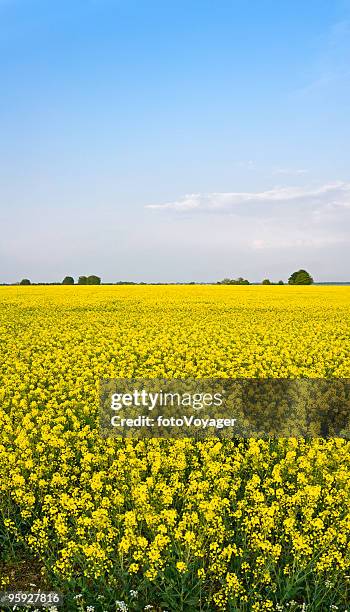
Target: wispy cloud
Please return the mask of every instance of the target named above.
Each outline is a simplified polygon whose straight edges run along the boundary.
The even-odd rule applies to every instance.
[[[295,250],[314,248],[323,248],[329,246],[338,245],[347,242],[346,238],[343,236],[327,236],[325,235],[316,237],[308,236],[299,237],[294,239],[290,238],[285,238],[275,237],[271,239],[256,239],[251,242],[251,247],[255,250],[284,249],[297,249]]]
[[[318,94],[328,88],[333,88],[348,82],[350,74],[349,66],[350,54],[350,19],[345,19],[332,25],[325,38],[323,46],[313,67],[313,78],[302,87],[294,92],[297,96],[303,96],[311,94]]]
[[[248,160],[244,160],[236,162],[237,167],[244,169],[255,169],[256,165],[255,161],[250,159]]]
[[[299,168],[284,168],[279,167],[273,169],[272,174],[274,175],[295,176],[299,176],[308,174],[308,170],[307,169]]]
[[[268,190],[257,192],[221,192],[188,194],[176,200],[159,204],[150,204],[145,207],[149,209],[172,210],[183,212],[210,212],[244,214],[251,208],[256,212],[260,211],[267,213],[272,211],[277,212],[279,208],[285,204],[300,206],[317,211],[334,207],[350,207],[350,182],[330,182],[317,187],[300,187],[278,186]]]
[[[328,255],[336,250],[344,254],[348,252],[350,240],[350,182],[337,181],[314,186],[277,186],[268,190],[254,192],[192,193],[178,199],[160,204],[151,204],[147,208],[159,213],[158,219],[172,213],[171,221],[173,230],[181,228],[181,235],[191,230],[194,241],[199,235],[208,245],[219,239],[218,248],[236,249],[252,253],[252,257],[274,258],[288,255],[292,261],[296,256],[307,261],[317,251],[317,261],[322,255],[326,260]]]

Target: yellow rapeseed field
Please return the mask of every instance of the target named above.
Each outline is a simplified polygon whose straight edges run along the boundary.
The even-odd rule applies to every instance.
[[[64,592],[66,610],[112,611],[146,609],[175,611],[218,610],[346,610],[349,601],[350,543],[350,443],[342,439],[216,440],[140,440],[102,439],[98,430],[99,378],[129,377],[168,378],[205,377],[350,378],[350,287],[244,286],[155,286],[45,287],[0,287],[0,545],[2,552],[0,588],[14,588],[13,579],[20,563],[37,564],[42,570],[41,583]]]

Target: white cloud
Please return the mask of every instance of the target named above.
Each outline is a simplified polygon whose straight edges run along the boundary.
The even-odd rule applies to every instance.
[[[150,204],[145,207],[151,209],[203,212],[212,212],[242,214],[248,211],[250,206],[259,205],[262,212],[269,213],[272,209],[276,213],[276,204],[283,205],[287,203],[315,210],[326,209],[332,206],[348,207],[350,203],[350,183],[338,181],[311,188],[304,187],[284,187],[278,186],[271,189],[259,192],[221,192],[188,194],[179,199],[161,204]],[[253,211],[257,212],[256,206]]]
[[[241,161],[237,162],[237,166],[240,168],[247,169],[254,169],[256,165],[254,161],[254,160],[249,159],[251,160]]]
[[[202,241],[206,246],[213,245],[219,250],[250,252],[255,261],[271,260],[269,265],[278,267],[281,257],[288,256],[293,262],[295,257],[308,262],[314,256],[317,261],[328,261],[334,252],[338,252],[340,257],[346,259],[350,241],[350,183],[337,181],[315,186],[304,187],[278,186],[271,189],[258,192],[233,192],[193,193],[173,201],[147,206],[158,212],[157,219],[164,219],[163,224],[168,222],[168,213],[172,213],[171,220],[172,232],[176,231],[183,237],[190,233],[192,244]]]

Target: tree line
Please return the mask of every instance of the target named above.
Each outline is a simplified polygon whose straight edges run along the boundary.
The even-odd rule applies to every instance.
[[[66,276],[61,283],[38,283],[41,284],[49,284],[56,285],[60,284],[65,285],[101,285],[101,278],[95,275],[86,276],[82,276],[79,276],[77,284],[72,276]],[[314,281],[311,275],[305,269],[301,269],[292,273],[288,280],[288,285],[311,285]],[[223,280],[215,282],[218,285],[241,285],[260,284],[258,283],[250,283],[250,281],[239,276],[237,279],[224,278]],[[105,284],[118,285],[141,285],[154,284],[158,285],[177,284],[183,284],[196,285],[194,281],[187,283],[148,283],[142,282],[138,283],[131,281],[119,281],[115,283],[107,283]],[[284,281],[280,280],[276,283],[274,283],[267,278],[262,281],[261,285],[285,285]],[[19,285],[30,285],[32,284],[30,280],[25,278],[20,281]],[[201,284],[212,284],[210,283],[198,283]]]
[[[100,285],[101,283],[101,278],[95,275],[92,275],[88,276],[79,276],[77,284],[80,285]],[[70,276],[67,276],[63,279],[62,284],[65,285],[74,285],[75,283],[74,278]]]
[[[292,273],[288,280],[288,285],[311,285],[314,281],[311,275],[304,269],[301,269]],[[247,285],[251,284],[248,280],[243,278],[244,277],[240,277],[236,279],[225,278],[221,281],[218,281],[217,284],[224,285]],[[284,281],[280,280],[276,283],[274,283],[267,278],[265,278],[261,284],[264,285],[271,285],[275,284],[280,285],[284,285]]]
[[[101,285],[101,278],[95,275],[86,276],[82,275],[84,276],[79,276],[77,283],[79,285]],[[38,283],[41,284],[51,284],[74,285],[76,280],[71,276],[66,276],[61,283]],[[20,281],[19,285],[30,285],[32,284],[30,280],[25,278]]]

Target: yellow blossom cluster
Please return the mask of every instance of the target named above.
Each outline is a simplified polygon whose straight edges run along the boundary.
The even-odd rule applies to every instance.
[[[350,443],[342,439],[209,440],[143,440],[103,439],[98,432],[100,378],[231,378],[350,378],[350,287],[156,286],[45,287],[0,287],[1,326],[0,331],[0,536],[3,544],[4,584],[6,580],[6,562],[18,553],[38,559],[51,583],[67,594],[83,590],[85,599],[99,610],[95,593],[113,594],[100,610],[115,610],[111,602],[143,589],[145,599],[129,605],[132,611],[148,603],[157,606],[161,600],[170,610],[269,610],[292,601],[321,601],[330,605],[344,604],[349,600],[350,544]],[[78,609],[71,598],[67,610]]]

